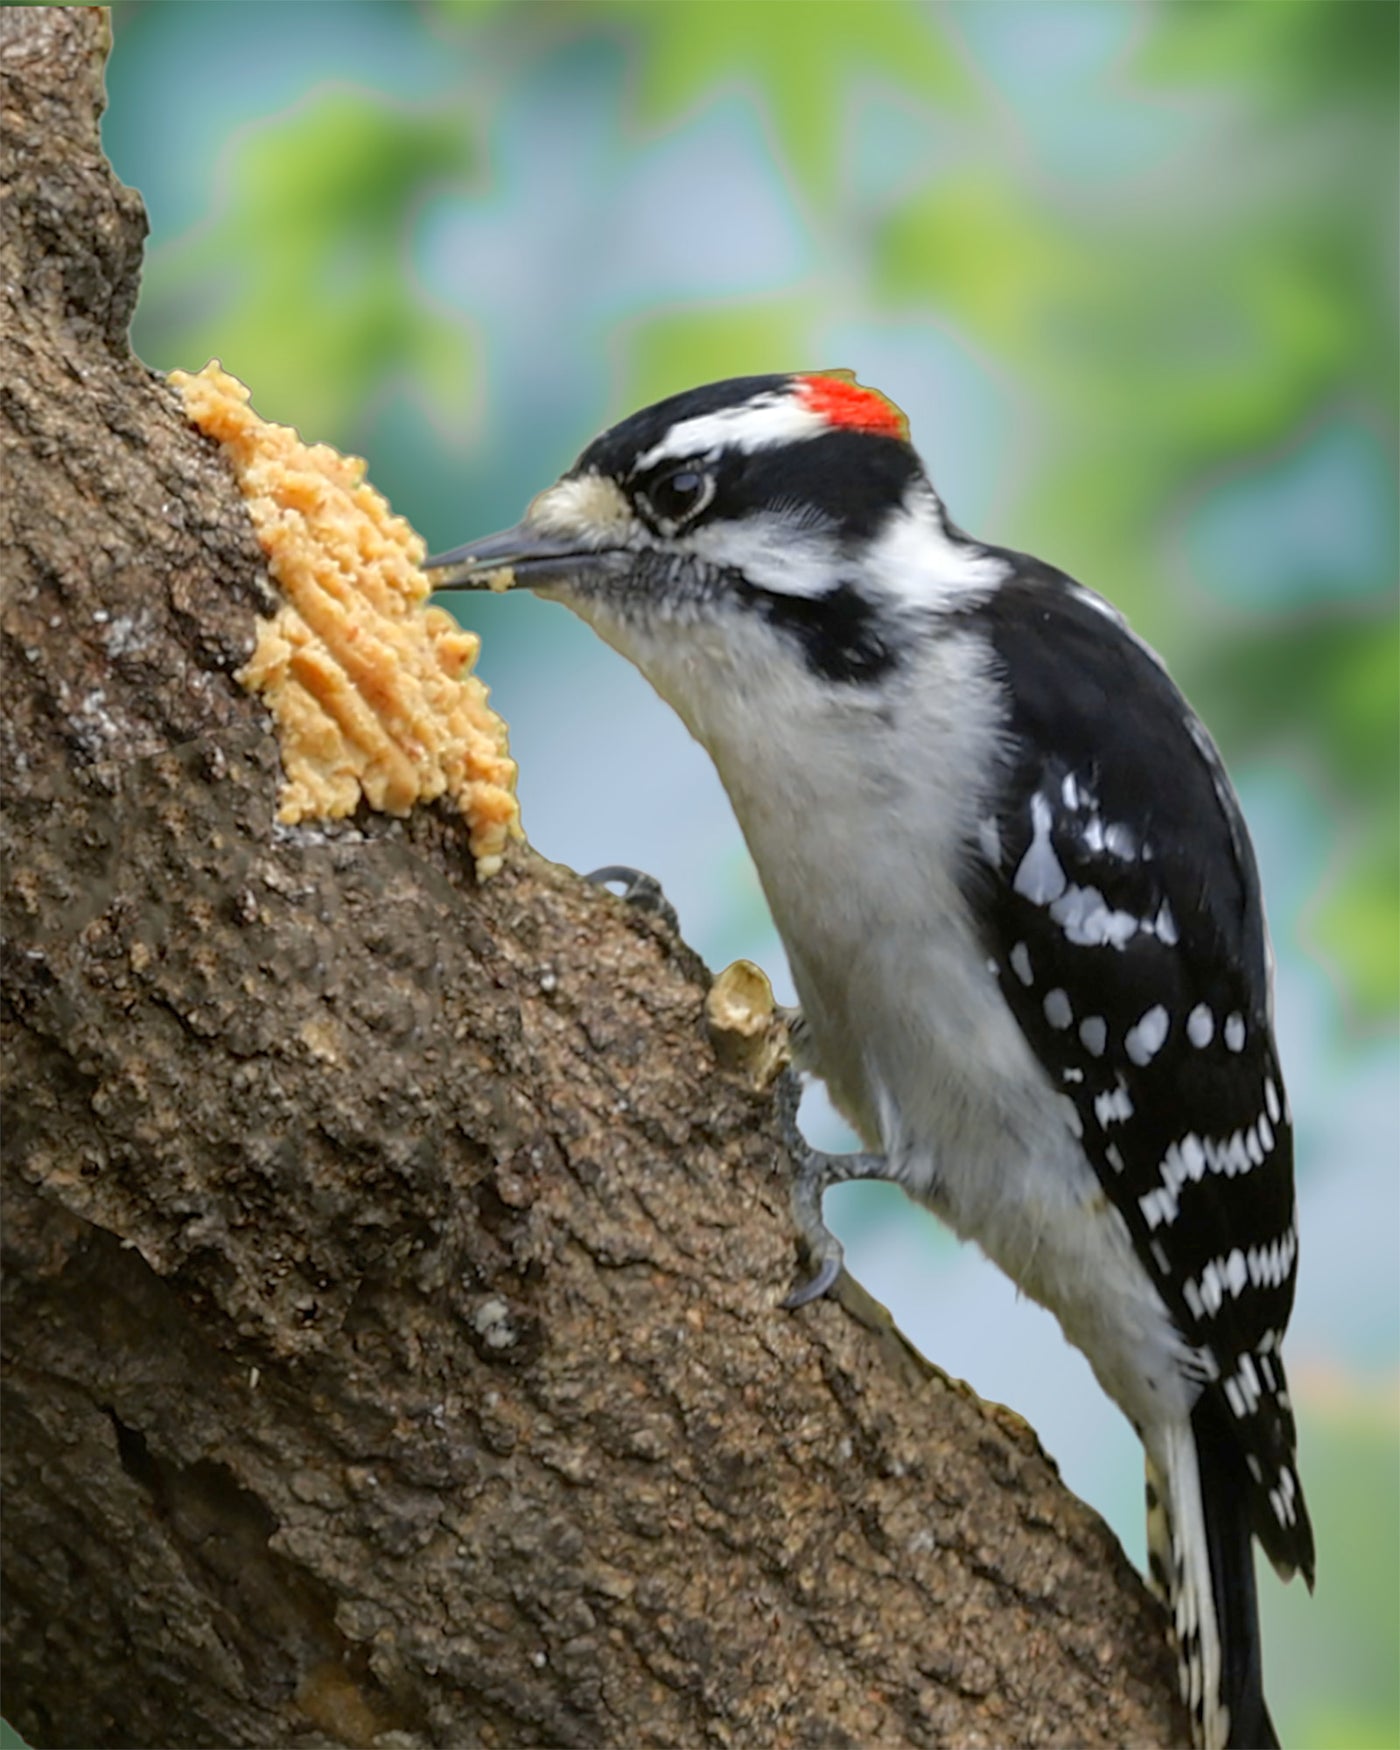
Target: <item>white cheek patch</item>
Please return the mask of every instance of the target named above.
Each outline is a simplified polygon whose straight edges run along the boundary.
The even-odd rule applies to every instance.
[[[739,522],[720,521],[701,527],[675,544],[683,551],[689,551],[708,565],[742,572],[751,583],[774,594],[812,599],[827,594],[841,582],[841,572],[833,562],[833,549],[825,522],[807,532],[790,516],[758,513],[746,516]]]
[[[537,495],[526,512],[525,522],[532,528],[554,536],[574,537],[588,547],[628,545],[641,528],[629,502],[615,482],[597,473],[566,478]]]

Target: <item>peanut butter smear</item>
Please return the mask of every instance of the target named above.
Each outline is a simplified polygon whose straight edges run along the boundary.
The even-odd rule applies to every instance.
[[[471,673],[481,642],[442,609],[426,605],[430,587],[420,567],[425,543],[365,480],[366,463],[323,444],[305,445],[294,429],[264,421],[251,408],[249,390],[214,361],[197,374],[171,373],[192,423],[218,441],[238,481],[283,604],[273,617],[259,620],[256,649],[237,679],[263,699],[275,718],[285,773],[277,817],[288,823],[348,816],[363,798],[372,808],[402,817],[418,803],[444,796],[464,814],[479,878],[498,870],[508,842],[522,837],[506,725],[489,705],[486,686]]]

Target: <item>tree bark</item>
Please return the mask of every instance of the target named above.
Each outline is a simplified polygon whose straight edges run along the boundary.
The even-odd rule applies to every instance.
[[[267,718],[234,677],[274,596],[237,490],[218,455],[126,345],[146,222],[138,197],[115,182],[97,144],[108,21],[97,7],[0,13],[5,96],[3,277],[5,940],[4,993],[4,1670],[6,1714],[35,1745],[664,1746],[1115,1746],[1186,1741],[1161,1616],[1100,1519],[1065,1491],[1027,1426],[923,1362],[855,1285],[795,1315],[778,1306],[796,1261],[772,1102],[718,1065],[701,1020],[707,973],[667,929],[523,849],[478,888],[460,819],[437,807],[306,830],[274,823],[279,753]]]

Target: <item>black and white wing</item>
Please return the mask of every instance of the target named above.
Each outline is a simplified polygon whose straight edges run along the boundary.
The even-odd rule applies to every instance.
[[[1271,1023],[1271,970],[1256,866],[1239,806],[1210,739],[1158,662],[1101,600],[1049,567],[1012,555],[1015,577],[975,610],[993,646],[1011,702],[1006,784],[969,876],[970,897],[1008,1004],[1055,1086],[1071,1102],[1088,1159],[1174,1320],[1201,1360],[1206,1383],[1193,1423],[1211,1461],[1236,1474],[1232,1492],[1248,1502],[1250,1526],[1279,1570],[1313,1575],[1313,1540],[1294,1464],[1295,1431],[1278,1347],[1292,1307],[1297,1257],[1291,1126]]]

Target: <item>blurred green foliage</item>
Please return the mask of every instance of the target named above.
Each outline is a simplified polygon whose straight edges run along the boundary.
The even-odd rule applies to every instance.
[[[386,376],[408,374],[448,412],[467,398],[470,362],[461,327],[427,308],[405,274],[408,234],[419,202],[439,179],[460,178],[470,157],[461,125],[446,113],[426,114],[363,93],[335,91],[310,97],[270,129],[249,132],[237,151],[218,220],[171,243],[145,285],[134,339],[159,334],[161,351],[191,358],[218,350],[231,368],[255,375],[263,415],[293,423],[313,408],[325,431],[347,432],[373,401]]]
[[[1355,1390],[1322,1384],[1325,1413],[1314,1417],[1304,1451],[1310,1499],[1315,1503],[1319,1556],[1318,1594],[1310,1597],[1300,1585],[1282,1589],[1265,1582],[1260,1587],[1264,1637],[1270,1671],[1290,1674],[1301,1671],[1316,1674],[1308,1689],[1283,1688],[1298,1700],[1279,1724],[1287,1742],[1302,1750],[1387,1750],[1400,1741],[1396,1657],[1400,1644],[1400,1589],[1394,1560],[1376,1558],[1400,1548],[1400,1450],[1395,1441],[1393,1388]]]
[[[918,95],[919,101],[958,110],[968,100],[967,82],[943,35],[929,28],[928,7],[840,0],[804,7],[799,18],[788,4],[748,4],[741,19],[694,0],[664,6],[637,6],[634,0],[600,0],[591,9],[600,25],[617,24],[630,33],[640,53],[639,114],[654,127],[662,129],[729,82],[741,81],[758,95],[771,119],[776,151],[813,207],[813,223],[840,197],[842,122],[846,96],[854,80],[878,78]]]
[[[776,288],[618,309],[619,386],[608,415],[706,377],[822,359],[814,340],[837,308],[946,328],[1012,385],[1017,417],[1038,437],[999,536],[1049,554],[1106,590],[1167,653],[1234,759],[1285,746],[1345,862],[1309,923],[1313,949],[1335,965],[1355,1012],[1390,1015],[1400,1000],[1400,634],[1396,594],[1396,70],[1400,9],[1312,0],[1103,8],[1034,4],[932,6],[908,0],[639,5],[620,0],[455,3],[393,8],[454,76],[420,102],[359,86],[313,91],[230,142],[214,214],[154,251],[136,327],[137,347],[155,364],[196,364],[213,352],[254,384],[260,409],[342,444],[368,448],[365,423],[404,382],[450,433],[480,382],[471,334],[415,271],[414,225],[436,197],[493,196],[484,117],[555,59],[598,46],[626,60],[618,152],[641,160],[660,138],[734,95],[761,115],[772,161],[753,168],[786,184],[812,265]],[[1230,554],[1184,553],[1185,533],[1216,491],[1243,486],[1332,422],[1369,432],[1383,483],[1366,577],[1349,579],[1343,602],[1325,571],[1286,590],[1287,604],[1229,601]],[[1111,79],[1055,84],[1064,42],[1105,27],[1095,11],[1129,20],[1105,55]],[[863,103],[903,123],[905,145],[859,187],[849,163]],[[1098,136],[1067,159],[1064,119],[1044,94],[1097,109]],[[153,30],[162,7],[117,7],[118,21]],[[1013,88],[1006,43],[1034,38]]]

